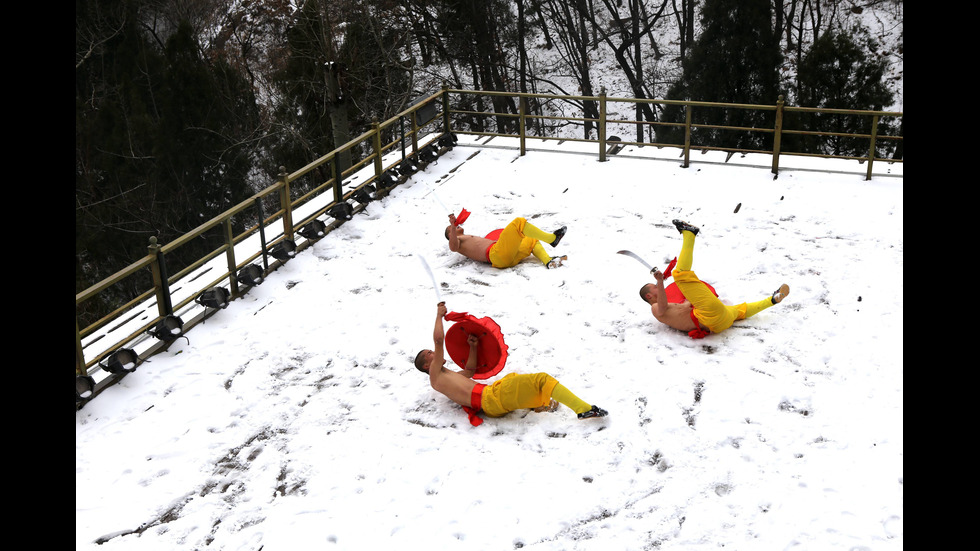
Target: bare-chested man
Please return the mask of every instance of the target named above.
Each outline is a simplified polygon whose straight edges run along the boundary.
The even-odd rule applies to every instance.
[[[653,315],[659,321],[673,328],[683,331],[696,338],[705,336],[709,331],[717,333],[731,326],[735,321],[748,318],[782,301],[789,293],[789,286],[784,284],[770,296],[759,301],[731,306],[723,304],[698,278],[692,270],[694,244],[699,228],[681,220],[674,220],[673,223],[683,237],[683,245],[675,267],[672,272],[675,282],[686,299],[680,303],[670,303],[667,298],[663,282],[665,276],[656,268],[653,272],[656,282],[645,284],[640,290],[640,295],[644,301],[650,304]]]
[[[489,385],[480,384],[470,378],[475,372],[479,339],[474,334],[467,338],[470,349],[467,361],[462,371],[452,371],[445,368],[443,319],[447,313],[445,302],[437,304],[437,313],[433,335],[434,349],[422,349],[415,358],[415,367],[420,371],[428,373],[431,387],[463,407],[470,416],[470,422],[475,426],[483,422],[476,414],[481,411],[490,417],[498,417],[519,409],[533,409],[537,411],[556,411],[559,402],[572,409],[579,419],[603,417],[608,414],[605,410],[585,402],[576,396],[551,376],[545,373],[525,374],[512,373]]]
[[[516,265],[532,253],[537,258],[549,269],[561,266],[567,255],[552,257],[546,253],[540,242],[544,242],[553,247],[557,246],[567,229],[565,225],[551,233],[545,232],[529,223],[525,218],[519,217],[510,222],[500,233],[496,240],[466,234],[461,226],[457,224],[455,214],[449,214],[450,225],[446,228],[445,235],[449,243],[450,250],[477,261],[488,263],[497,268],[508,268]]]

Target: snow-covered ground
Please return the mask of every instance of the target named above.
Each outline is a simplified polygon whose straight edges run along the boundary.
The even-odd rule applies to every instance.
[[[696,154],[691,167],[682,169],[674,151],[661,161],[617,156],[602,164],[594,156],[461,145],[274,272],[249,294],[217,313],[76,413],[76,548],[141,550],[454,549],[464,550],[821,549],[894,550],[903,549],[903,165],[881,167],[892,174],[864,181],[864,164],[801,159],[818,170],[784,170],[774,180],[766,155],[757,159]],[[450,310],[492,317],[501,327],[511,354],[503,373],[549,372],[580,397],[611,412],[607,418],[579,421],[567,408],[551,414],[518,412],[471,427],[462,409],[434,391],[411,363],[419,349],[431,347],[436,294],[416,255],[428,259]],[[678,253],[681,240],[670,221],[676,217],[701,225],[693,268],[730,303],[763,298],[785,281],[793,290],[783,303],[699,341],[656,323],[637,290],[651,279],[643,265],[615,252],[625,248],[662,267]],[[546,231],[565,224],[570,229],[557,250],[569,261],[552,271],[530,257],[513,269],[497,270],[450,253],[443,237],[449,208],[473,212],[465,227],[471,233],[486,233],[521,215]]]

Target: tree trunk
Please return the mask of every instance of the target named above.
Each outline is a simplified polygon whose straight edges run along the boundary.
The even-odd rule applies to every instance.
[[[324,69],[324,76],[327,93],[326,109],[331,125],[335,148],[347,143],[350,139],[349,134],[349,124],[347,116],[347,110],[346,99],[341,90],[338,63],[330,61],[326,63]],[[340,172],[353,166],[350,150],[344,150],[336,161],[340,166],[336,176],[340,177]]]

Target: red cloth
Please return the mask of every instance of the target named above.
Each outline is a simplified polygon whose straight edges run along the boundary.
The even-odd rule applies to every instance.
[[[669,303],[680,303],[686,299],[676,283],[672,283],[664,289]],[[705,285],[716,297],[718,294],[711,284],[702,281],[701,283]]]
[[[487,385],[477,383],[474,387],[471,393],[471,406],[461,406],[468,415],[469,422],[473,426],[478,426],[483,423],[483,419],[477,416],[482,407],[482,394],[483,388]]]
[[[468,335],[473,334],[480,338],[477,350],[477,363],[473,379],[480,380],[490,378],[502,370],[506,362],[508,349],[498,324],[488,317],[477,318],[464,312],[460,313],[450,312],[445,317],[446,321],[456,322],[446,331],[445,344],[446,350],[452,360],[459,366],[464,369],[469,355]]]
[[[699,320],[695,316],[692,308],[690,315],[692,320],[697,328],[687,333],[693,339],[699,339],[703,338],[711,332],[701,328]]]
[[[665,288],[667,298],[669,303],[682,303],[686,298],[674,282]],[[664,272],[664,279],[671,277],[673,269],[676,265],[678,259],[675,257],[668,265]],[[701,281],[717,298],[718,294],[711,284]]]
[[[671,283],[665,290],[667,297],[668,303],[680,303],[686,300],[682,292],[675,283]],[[711,332],[701,328],[699,320],[694,316],[693,307],[690,316],[696,327],[697,328],[687,333],[693,339],[702,339]],[[675,257],[669,264],[664,272],[664,278],[671,277],[673,268],[676,266],[677,258]],[[701,281],[717,298],[718,292],[707,282]]]
[[[456,224],[461,225],[467,220],[471,213],[464,208],[462,208],[460,213],[456,217]]]

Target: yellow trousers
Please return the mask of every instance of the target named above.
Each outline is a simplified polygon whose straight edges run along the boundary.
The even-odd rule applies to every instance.
[[[504,268],[515,266],[531,253],[543,263],[547,264],[551,257],[544,250],[539,241],[543,240],[549,243],[555,239],[554,234],[543,231],[527,222],[525,218],[519,217],[511,221],[500,234],[497,241],[488,251],[488,259],[493,267]]]
[[[688,231],[683,231],[683,246],[676,265],[672,272],[674,280],[686,299],[692,304],[694,315],[703,326],[716,333],[728,328],[736,321],[748,318],[773,305],[770,297],[751,303],[742,303],[734,306],[726,305],[705,286],[691,269],[693,264],[693,249],[696,235]]]
[[[488,417],[500,417],[510,412],[520,409],[531,409],[548,405],[552,397],[577,413],[590,410],[591,406],[570,392],[554,378],[546,373],[524,374],[511,373],[484,388],[482,394],[481,408]]]

